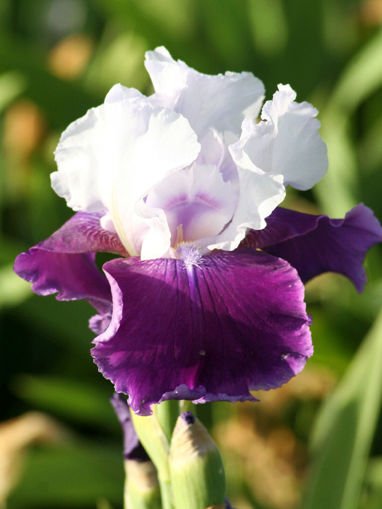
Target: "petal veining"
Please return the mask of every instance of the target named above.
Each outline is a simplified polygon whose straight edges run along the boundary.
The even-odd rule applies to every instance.
[[[239,400],[252,399],[249,389],[269,389],[283,384],[301,369],[312,352],[308,317],[305,310],[303,285],[288,263],[264,253],[248,250],[231,253],[219,253],[200,258],[195,263],[172,259],[160,259],[144,261],[134,258],[113,260],[104,266],[113,293],[113,315],[109,328],[95,340],[92,354],[101,372],[115,384],[116,391],[129,394],[129,404],[135,412],[146,414],[150,412],[150,405],[168,397],[181,398],[185,397],[200,401],[218,399]]]

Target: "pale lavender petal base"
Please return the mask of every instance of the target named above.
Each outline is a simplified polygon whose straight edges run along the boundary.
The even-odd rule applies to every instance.
[[[264,253],[248,250],[240,250],[233,253],[221,252],[200,259],[195,263],[194,253],[189,254],[194,263],[190,263],[185,253],[185,260],[163,259],[144,261],[134,258],[113,260],[105,264],[104,268],[111,285],[113,301],[113,315],[109,328],[96,339],[92,354],[100,371],[115,384],[115,390],[129,395],[128,403],[135,413],[149,414],[151,404],[170,398],[194,400],[198,402],[217,400],[241,400],[252,399],[249,389],[268,389],[282,385],[303,368],[307,358],[313,353],[309,327],[310,320],[305,311],[303,286],[294,269],[286,262]]]
[[[99,312],[104,313],[110,311],[111,297],[109,285],[106,279],[95,263],[95,251],[125,252],[116,234],[103,230],[99,223],[99,216],[85,213],[77,213],[50,237],[16,258],[14,269],[19,276],[32,283],[32,290],[39,295],[47,295],[57,293],[57,300],[70,300],[87,299]]]
[[[359,204],[347,213],[344,219],[332,219],[323,215],[315,216],[281,208],[277,208],[267,220],[267,227],[260,231],[251,231],[243,242],[243,246],[262,249],[273,255],[283,258],[296,268],[303,282],[305,282],[322,273],[330,271],[342,274],[351,280],[360,293],[366,281],[366,276],[363,266],[364,259],[367,252],[372,246],[382,241],[382,227],[370,209],[363,204]]]

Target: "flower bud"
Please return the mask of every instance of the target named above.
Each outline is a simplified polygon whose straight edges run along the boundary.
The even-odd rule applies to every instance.
[[[156,470],[151,461],[147,461],[125,460],[125,466],[126,478],[124,499],[125,507],[132,509],[158,509],[161,505],[160,490]]]
[[[174,502],[176,509],[205,509],[209,507],[220,508],[225,508],[225,478],[223,464],[217,447],[201,422],[189,412],[185,412],[178,418],[173,435],[170,447],[169,463]]]
[[[125,397],[120,394],[115,393],[111,398],[111,402],[122,427],[123,432],[124,444],[125,469],[126,477],[124,492],[125,506],[130,509],[157,509],[160,505],[160,492],[156,469],[147,454],[139,440],[133,425],[130,411]]]

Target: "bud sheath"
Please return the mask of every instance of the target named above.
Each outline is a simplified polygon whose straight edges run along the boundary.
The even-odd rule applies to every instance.
[[[146,461],[126,460],[125,465],[126,478],[124,499],[126,509],[157,509],[161,507],[161,503],[160,490],[158,482],[156,470],[151,461]]]
[[[201,422],[189,412],[185,412],[178,418],[171,442],[169,460],[171,481],[174,501],[176,509],[205,509],[209,507],[224,507],[225,491],[225,479],[224,470],[220,454],[214,442]]]

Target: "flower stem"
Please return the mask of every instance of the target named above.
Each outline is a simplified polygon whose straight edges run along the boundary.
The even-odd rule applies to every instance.
[[[172,498],[171,483],[169,479],[161,480],[159,477],[159,482],[161,494],[162,502],[162,509],[174,509],[173,503],[172,502]]]
[[[183,413],[189,411],[193,412],[195,415],[195,405],[189,400],[181,400],[179,401],[180,409],[180,413]]]
[[[139,416],[133,413],[132,416],[134,427],[141,442],[156,468],[158,473],[158,478],[160,486],[162,501],[162,509],[173,509],[172,500],[171,484],[168,460],[169,443],[165,433],[158,419],[157,410],[150,416]]]
[[[176,421],[179,415],[179,402],[175,400],[167,400],[154,407],[154,412],[165,435],[169,443],[171,442],[171,438],[173,430],[175,426]]]

